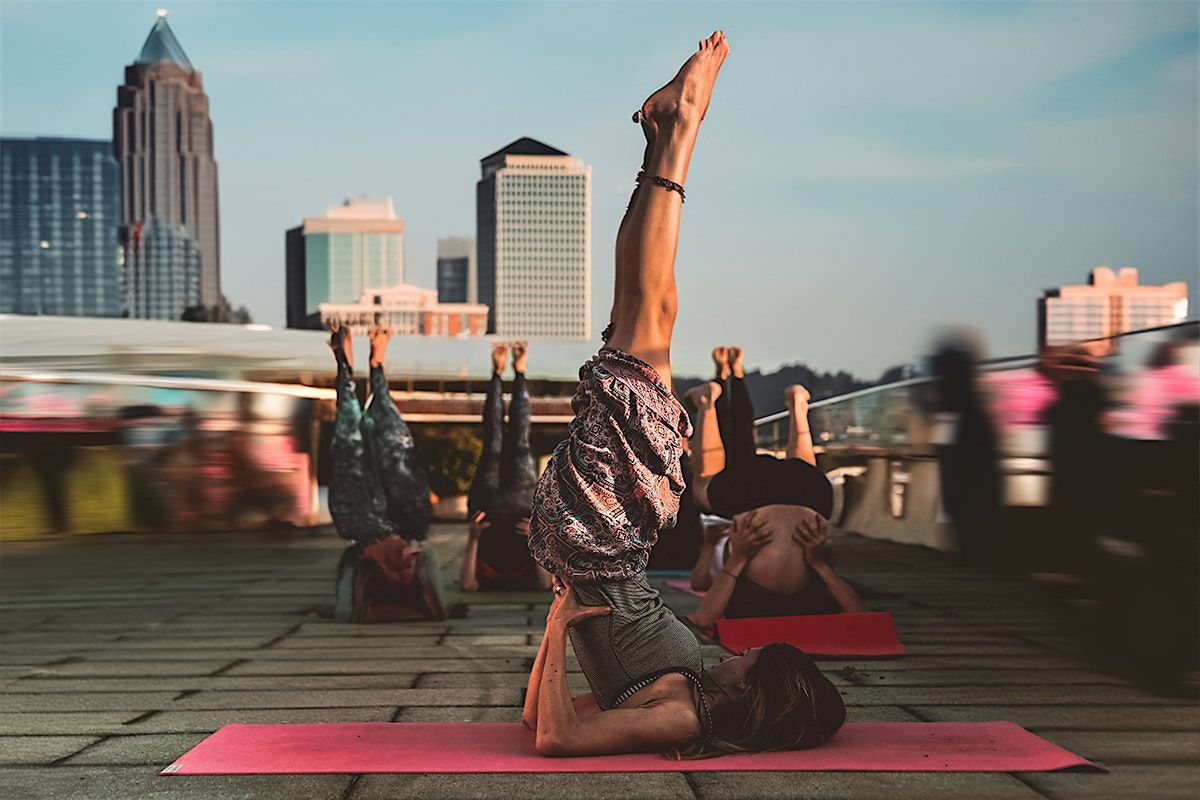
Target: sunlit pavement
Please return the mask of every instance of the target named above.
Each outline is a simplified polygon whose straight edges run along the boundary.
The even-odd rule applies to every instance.
[[[158,771],[223,724],[346,721],[518,721],[526,673],[544,621],[545,606],[511,605],[472,606],[466,618],[444,622],[355,626],[334,622],[328,615],[340,542],[328,531],[298,533],[80,537],[0,544],[0,798],[422,798],[774,798],[957,798],[1194,797],[1200,782],[1200,709],[1187,701],[1149,694],[1088,664],[1061,609],[1023,580],[975,574],[945,554],[844,536],[838,540],[839,568],[868,593],[874,608],[892,611],[909,652],[899,660],[823,662],[847,700],[851,720],[1012,720],[1111,769],[1110,774],[708,773],[504,775],[367,775],[160,777]],[[433,533],[449,571],[465,528],[446,524]],[[667,600],[683,609],[696,601],[682,593],[666,589]]]

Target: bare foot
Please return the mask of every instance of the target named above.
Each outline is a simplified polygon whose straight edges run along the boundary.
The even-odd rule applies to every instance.
[[[511,343],[511,348],[514,372],[524,374],[525,373],[528,350],[528,346],[527,341],[522,340]]]
[[[734,377],[739,378],[744,378],[744,371],[743,362],[744,352],[741,347],[731,346],[728,350],[730,368]]]
[[[729,372],[728,349],[725,347],[715,347],[712,351],[712,358],[715,369],[714,375],[717,380],[724,381],[728,376]]]
[[[789,386],[785,390],[785,398],[788,409],[794,413],[798,410],[806,413],[810,398],[810,394],[806,388],[799,384]]]
[[[505,368],[507,357],[507,344],[502,341],[495,341],[492,347],[491,356],[494,374],[502,375]]]
[[[691,403],[691,407],[698,410],[706,408],[715,403],[722,393],[722,388],[713,381],[706,381],[690,389],[684,395],[685,402]]]
[[[391,336],[391,329],[383,325],[373,325],[368,330],[368,336],[370,344],[370,358],[369,362],[370,366],[382,366],[385,360],[387,347]]]
[[[698,125],[705,115],[718,72],[730,49],[723,32],[716,31],[708,38],[700,42],[698,50],[685,63],[672,81],[652,94],[643,104],[635,119],[642,123],[648,142],[653,140],[663,127],[679,123]]]
[[[328,343],[336,358],[340,352],[347,364],[353,366],[352,343],[352,337],[348,329],[335,323],[330,326],[331,335]]]

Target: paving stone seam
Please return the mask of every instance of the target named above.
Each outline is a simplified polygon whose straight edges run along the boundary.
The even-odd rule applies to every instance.
[[[279,636],[259,646],[259,649],[268,649],[282,641],[298,631],[302,628],[303,623],[296,623]]]
[[[236,659],[203,677],[218,677],[238,666],[252,662],[252,659]]]
[[[107,740],[114,737],[111,735],[101,735],[94,741],[74,752],[55,760],[49,762],[49,766],[53,767],[57,767],[61,765],[69,759],[79,755]],[[46,766],[44,763],[37,766]]]

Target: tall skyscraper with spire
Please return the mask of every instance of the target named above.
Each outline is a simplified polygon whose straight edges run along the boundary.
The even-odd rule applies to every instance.
[[[123,250],[123,288],[126,313],[135,318],[178,319],[189,305],[219,306],[223,301],[220,290],[220,270],[217,167],[213,152],[213,130],[200,72],[195,69],[167,23],[166,12],[160,11],[136,61],[125,68],[125,83],[119,87],[113,118],[113,148],[120,170],[120,238]]]

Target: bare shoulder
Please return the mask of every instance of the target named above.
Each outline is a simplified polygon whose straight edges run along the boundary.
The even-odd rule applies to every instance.
[[[686,734],[699,735],[702,731],[702,725],[696,711],[695,687],[691,680],[681,673],[670,673],[659,678],[636,693],[619,707],[623,709],[652,712],[655,718],[668,722],[672,722]]]

